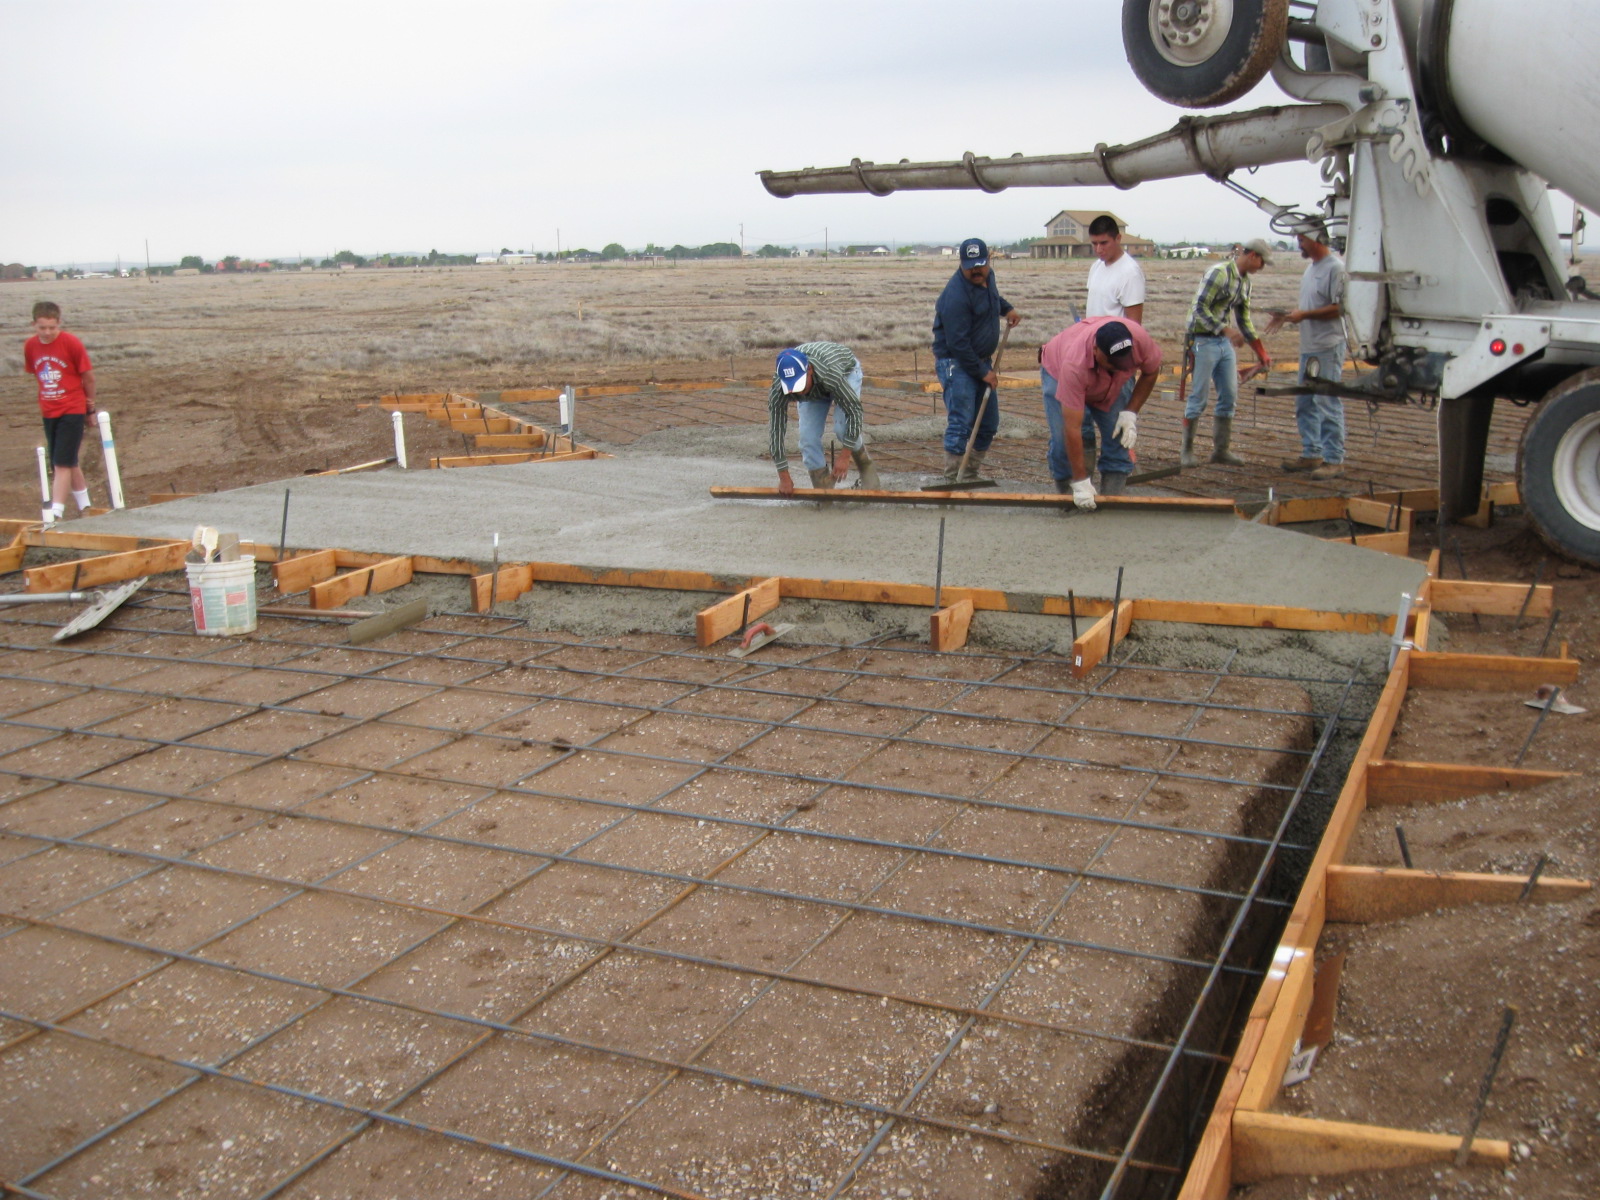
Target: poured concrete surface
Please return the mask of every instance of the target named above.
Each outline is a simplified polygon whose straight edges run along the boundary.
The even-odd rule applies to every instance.
[[[1064,517],[1055,510],[983,510],[946,506],[829,506],[787,501],[714,501],[707,492],[711,484],[771,486],[775,480],[769,466],[716,459],[632,456],[591,461],[302,478],[112,514],[70,525],[75,530],[187,538],[199,522],[270,544],[278,541],[285,486],[291,490],[287,545],[491,560],[491,533],[500,532],[500,561],[552,561],[619,569],[688,569],[735,577],[776,575],[931,584],[934,580],[938,521],[947,517],[944,583],[1030,594],[1112,595],[1118,567],[1124,568],[1123,596],[1291,606],[1337,611],[1388,612],[1425,577],[1421,563],[1217,515],[1110,512]]]

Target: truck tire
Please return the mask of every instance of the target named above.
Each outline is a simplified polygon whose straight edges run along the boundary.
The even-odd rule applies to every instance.
[[[1589,567],[1600,567],[1600,369],[1590,369],[1573,376],[1546,395],[1525,427],[1519,448],[1518,479],[1523,506],[1539,535],[1556,551]]]
[[[1289,0],[1123,0],[1123,37],[1126,56],[1140,82],[1157,98],[1185,108],[1206,108],[1225,104],[1247,93],[1263,78],[1286,43]]]

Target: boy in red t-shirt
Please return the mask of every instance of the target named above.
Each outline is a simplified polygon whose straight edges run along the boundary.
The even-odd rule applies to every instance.
[[[94,414],[95,384],[90,359],[82,341],[61,328],[61,309],[51,301],[39,301],[32,309],[35,336],[25,342],[24,355],[27,372],[36,375],[48,457],[53,467],[52,502],[42,513],[46,526],[64,517],[66,498],[69,490],[80,514],[90,505],[86,479],[78,461],[87,416]]]

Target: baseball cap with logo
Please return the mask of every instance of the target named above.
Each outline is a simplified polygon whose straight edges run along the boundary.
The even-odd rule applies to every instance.
[[[1261,259],[1264,266],[1271,263],[1272,248],[1264,239],[1256,238],[1246,242],[1242,247],[1243,251],[1257,254]]]
[[[809,365],[808,355],[797,349],[786,349],[777,355],[777,376],[784,393],[791,394],[805,387]]]
[[[1110,321],[1095,330],[1095,345],[1110,358],[1113,367],[1119,369],[1130,369],[1133,365],[1134,342],[1126,325],[1119,321]]]
[[[959,265],[961,269],[966,269],[987,266],[989,261],[989,251],[985,242],[977,238],[969,238],[962,242],[959,249]]]

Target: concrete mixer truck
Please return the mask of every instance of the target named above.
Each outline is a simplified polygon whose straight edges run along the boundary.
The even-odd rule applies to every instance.
[[[1522,500],[1537,531],[1559,552],[1600,567],[1600,299],[1569,269],[1564,239],[1578,240],[1582,211],[1574,206],[1572,231],[1559,232],[1550,190],[1557,187],[1581,206],[1600,207],[1600,92],[1587,82],[1600,57],[1600,27],[1587,0],[1242,0],[1123,0],[1122,29],[1126,57],[1143,86],[1181,108],[1211,108],[1238,99],[1269,75],[1295,103],[1235,113],[1184,116],[1173,129],[1138,142],[1073,154],[886,164],[854,160],[844,167],[760,172],[773,195],[855,192],[884,196],[901,189],[1116,186],[1181,176],[1206,175],[1256,202],[1285,237],[1313,219],[1327,224],[1349,270],[1344,320],[1356,357],[1373,368],[1348,385],[1318,381],[1315,389],[1354,398],[1437,406],[1441,521],[1454,520],[1479,510],[1490,418],[1497,400],[1538,405],[1526,424],[1516,465]],[[1304,158],[1319,164],[1324,192],[1314,212],[1293,212],[1251,193],[1231,177],[1237,170]]]

